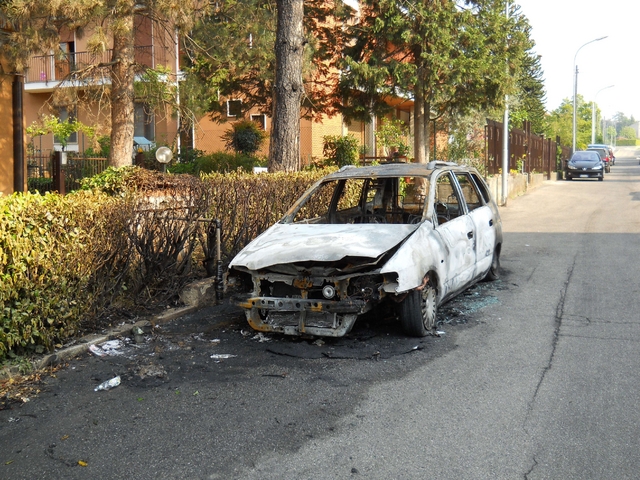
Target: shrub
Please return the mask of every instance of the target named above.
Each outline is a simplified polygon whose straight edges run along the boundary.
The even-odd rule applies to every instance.
[[[0,307],[0,358],[10,351],[28,351],[32,349],[49,349],[56,343],[76,333],[80,319],[93,305],[88,287],[94,268],[90,246],[93,242],[90,232],[93,208],[99,208],[100,202],[70,195],[65,197],[54,194],[41,195],[37,194],[15,195],[0,198]]]
[[[355,136],[350,134],[345,136],[335,135],[323,136],[323,154],[327,160],[326,164],[341,167],[347,165],[353,165],[357,164],[359,156],[359,142]]]
[[[248,120],[243,120],[233,124],[224,134],[222,138],[225,142],[226,148],[235,152],[247,155],[255,154],[261,147],[266,138],[266,134],[255,122]]]
[[[202,156],[195,161],[195,173],[200,174],[206,174],[215,172],[222,173],[233,172],[240,169],[246,172],[251,172],[254,166],[263,166],[266,162],[266,160],[256,156],[239,153],[216,152],[211,154]]]
[[[0,359],[8,355],[49,349],[79,332],[83,325],[106,307],[124,305],[131,309],[160,305],[173,300],[190,279],[206,275],[202,263],[213,256],[213,247],[207,240],[208,223],[200,219],[221,219],[223,260],[227,261],[250,241],[279,219],[299,196],[330,169],[294,173],[248,174],[237,171],[228,174],[212,173],[199,178],[191,175],[169,175],[133,167],[123,167],[104,172],[89,180],[84,190],[65,196],[54,194],[18,194],[0,198],[0,342]]]

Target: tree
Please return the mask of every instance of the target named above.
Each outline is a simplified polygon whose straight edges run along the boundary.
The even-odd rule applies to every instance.
[[[199,84],[206,102],[206,109],[214,121],[227,121],[227,99],[241,99],[237,106],[237,112],[241,118],[250,110],[257,107],[263,113],[271,115],[275,66],[276,4],[269,0],[244,0],[236,1],[217,2],[216,6],[202,21],[197,24],[185,41],[187,60],[185,67],[188,76]]]
[[[510,116],[512,124],[517,125],[521,125],[524,120],[530,121],[532,132],[538,135],[548,134],[548,126],[546,120],[546,109],[544,104],[545,92],[543,77],[540,61],[540,57],[528,51],[524,57],[521,71],[517,81],[517,89],[510,107]]]
[[[636,132],[633,127],[629,126],[626,126],[621,129],[619,136],[626,139],[631,140],[635,140],[636,138]]]
[[[95,78],[107,78],[109,85],[101,94],[107,93],[111,114],[111,146],[109,163],[115,167],[132,163],[134,114],[134,78],[140,67],[135,61],[134,38],[134,18],[147,17],[174,35],[174,29],[186,31],[193,25],[195,19],[206,10],[208,3],[204,0],[183,0],[179,2],[167,0],[7,0],[0,5],[1,13],[11,30],[0,38],[0,46],[17,73],[23,72],[31,55],[57,50],[61,29],[65,28],[71,31],[91,32],[88,43],[91,53],[105,53],[111,44],[111,56],[108,62],[93,65],[81,72],[74,72],[78,76],[83,75],[89,91],[105,84],[105,81],[93,82]]]
[[[558,108],[550,113],[548,123],[551,137],[559,136],[561,145],[571,145],[573,138],[573,104],[572,99],[566,98]],[[576,141],[576,145],[578,149],[584,149],[591,142],[591,132],[592,112],[590,102],[585,102],[584,97],[579,94],[576,99],[577,107],[576,130],[577,134]]]
[[[502,105],[505,94],[515,91],[515,79],[521,67],[524,52],[530,47],[525,23],[520,15],[505,16],[505,2],[501,0],[485,0],[458,2],[451,0],[367,0],[362,3],[360,21],[347,28],[347,35],[353,40],[345,52],[342,79],[340,85],[345,115],[349,118],[367,119],[386,112],[384,98],[390,96],[412,96],[414,101],[414,152],[417,162],[428,161],[429,127],[431,121],[447,116],[462,115],[474,109],[488,109]]]

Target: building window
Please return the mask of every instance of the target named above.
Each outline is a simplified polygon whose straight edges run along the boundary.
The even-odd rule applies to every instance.
[[[240,116],[242,112],[241,113],[242,101],[240,100],[227,100],[226,104],[227,108],[227,117],[235,117]]]
[[[151,141],[155,140],[155,133],[154,116],[152,112],[150,112],[146,105],[137,102],[134,107],[134,137],[143,137]]]
[[[262,114],[252,114],[251,116],[251,120],[257,124],[258,124],[261,129],[266,131],[266,115]]]

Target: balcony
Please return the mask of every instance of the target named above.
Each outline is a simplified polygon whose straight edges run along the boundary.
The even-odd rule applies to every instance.
[[[68,82],[68,86],[82,86],[76,72],[81,71],[90,66],[111,62],[112,50],[110,49],[100,54],[96,54],[88,52],[77,52],[60,55],[50,55],[35,56],[30,59],[25,79],[25,90],[34,93],[51,91],[63,81]],[[136,46],[135,51],[135,61],[144,67],[151,68],[155,67],[153,46]],[[82,84],[86,84],[87,80],[83,80]]]

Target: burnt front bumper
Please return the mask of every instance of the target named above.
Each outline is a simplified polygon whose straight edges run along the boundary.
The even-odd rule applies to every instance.
[[[234,303],[245,310],[246,317],[251,327],[258,331],[283,333],[289,335],[300,335],[304,334],[337,337],[343,336],[350,331],[358,315],[366,312],[372,307],[368,301],[358,299],[340,300],[327,300],[240,295],[233,298]]]

